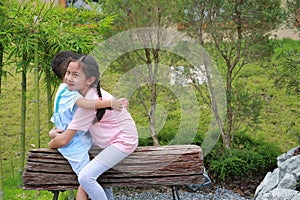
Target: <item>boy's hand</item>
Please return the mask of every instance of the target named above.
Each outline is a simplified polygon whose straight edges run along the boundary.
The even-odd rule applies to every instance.
[[[123,104],[121,100],[120,99],[118,100],[114,98],[112,98],[111,103],[111,108],[115,110],[120,111],[123,109]]]
[[[64,131],[62,130],[55,129],[57,128],[55,127],[49,131],[49,135],[51,139],[52,137],[52,139],[56,137],[57,135],[62,133]]]

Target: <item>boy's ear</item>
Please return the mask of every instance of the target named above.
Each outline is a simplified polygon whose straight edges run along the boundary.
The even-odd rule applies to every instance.
[[[93,75],[92,77],[90,77],[87,81],[87,85],[89,85],[89,86],[93,84],[96,79]]]

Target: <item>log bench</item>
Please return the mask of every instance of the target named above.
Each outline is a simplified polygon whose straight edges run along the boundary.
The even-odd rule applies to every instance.
[[[180,199],[178,191],[178,186],[204,183],[204,171],[203,156],[201,148],[195,145],[170,145],[168,146],[161,146],[157,147],[151,146],[138,147],[134,153],[129,156],[117,165],[100,176],[98,181],[102,186],[121,187],[133,187],[156,186],[170,186],[172,189],[173,199]],[[72,170],[67,160],[55,149],[40,148],[30,150],[28,155],[25,169],[22,178],[24,190],[46,190],[54,192],[53,200],[58,199],[59,191],[76,190],[78,186],[77,176]],[[90,150],[91,159],[100,151],[96,147]]]

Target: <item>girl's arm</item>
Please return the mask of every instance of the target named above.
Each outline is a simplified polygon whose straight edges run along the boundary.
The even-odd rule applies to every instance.
[[[111,108],[119,111],[122,110],[123,106],[122,102],[123,100],[123,98],[118,100],[114,98],[107,100],[89,100],[85,98],[79,98],[76,102],[77,105],[82,108],[87,109],[97,109],[111,107]]]
[[[68,145],[74,135],[75,135],[76,131],[76,130],[67,129],[63,134],[55,134],[57,135],[53,138],[51,140],[48,144],[49,148],[58,148]],[[54,131],[52,128],[52,132]],[[58,129],[57,131],[59,131]]]

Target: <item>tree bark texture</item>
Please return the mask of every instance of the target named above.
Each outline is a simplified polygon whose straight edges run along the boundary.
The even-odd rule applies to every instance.
[[[199,184],[204,182],[203,172],[204,173],[203,157],[201,147],[194,145],[172,145],[158,147],[152,146],[142,147],[138,147],[136,151],[117,165],[100,176],[98,180],[102,186],[125,187],[133,187],[156,186],[167,185],[165,186],[195,184]],[[69,164],[56,149],[34,149],[29,152],[27,163],[23,177],[23,189],[36,190],[59,190],[76,189],[78,186],[77,177],[71,168]],[[92,157],[96,155],[99,150],[93,148],[90,152]]]

